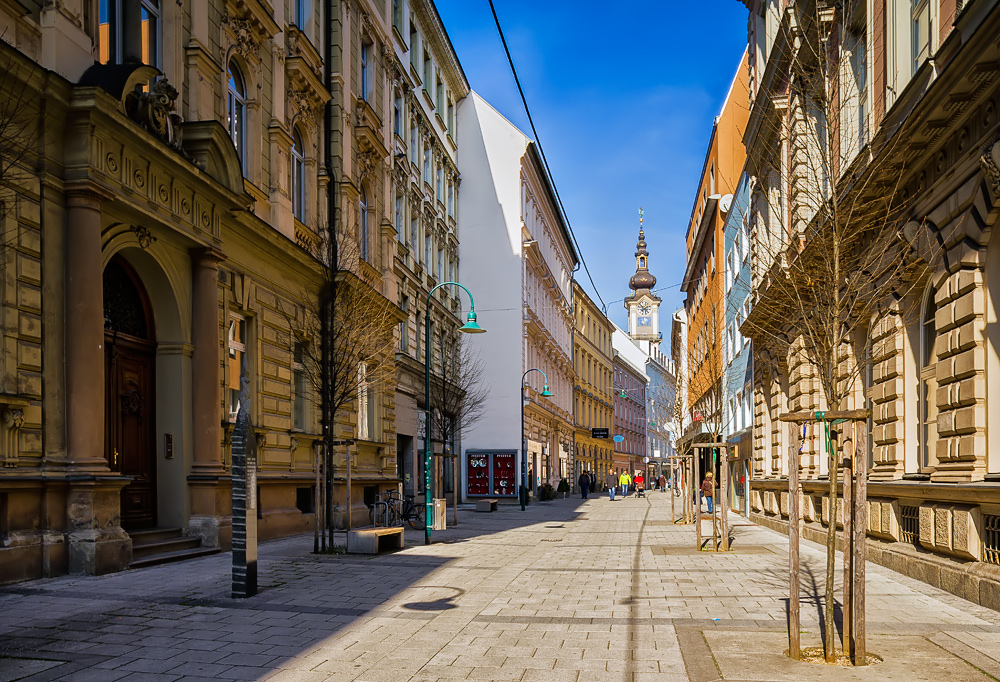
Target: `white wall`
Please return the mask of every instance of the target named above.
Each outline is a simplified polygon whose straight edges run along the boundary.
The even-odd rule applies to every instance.
[[[462,176],[459,209],[462,236],[459,247],[460,281],[469,288],[476,301],[478,321],[488,332],[469,339],[484,360],[486,382],[490,387],[485,416],[463,434],[463,449],[520,449],[520,380],[522,372],[522,280],[520,221],[520,167],[529,140],[474,92],[459,104],[457,119],[460,139],[458,165]],[[465,471],[463,452],[463,497]]]

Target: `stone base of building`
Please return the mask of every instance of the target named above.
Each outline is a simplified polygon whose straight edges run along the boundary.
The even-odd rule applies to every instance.
[[[890,542],[869,537],[867,543],[867,557],[869,561],[951,593],[979,605],[1000,611],[1000,567],[976,561],[967,561],[938,554],[905,542]],[[787,535],[788,531],[788,520],[778,515],[754,512],[749,516],[754,522]],[[805,523],[801,527],[801,537],[825,545],[827,536],[827,526]],[[838,531],[837,548],[843,550],[843,535]]]

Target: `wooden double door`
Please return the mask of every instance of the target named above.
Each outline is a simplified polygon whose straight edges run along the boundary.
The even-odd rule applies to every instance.
[[[122,491],[120,512],[122,527],[129,531],[157,526],[155,422],[155,344],[152,340],[152,320],[148,298],[133,271],[123,262],[114,259],[106,268],[104,278],[105,338],[105,452],[109,468],[132,479]]]

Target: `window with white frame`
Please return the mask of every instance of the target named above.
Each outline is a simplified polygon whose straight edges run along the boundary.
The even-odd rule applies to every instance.
[[[431,182],[431,152],[429,147],[425,147],[423,153],[423,180],[429,185]]]
[[[441,164],[438,164],[436,171],[436,185],[435,198],[439,201],[444,201],[443,176],[443,169]]]
[[[308,21],[310,5],[309,0],[295,0],[294,5],[294,15],[293,19],[295,24],[301,31],[305,32]]]
[[[292,364],[293,396],[293,422],[292,426],[294,430],[303,431],[308,429],[309,398],[305,360],[305,348],[302,342],[297,341],[293,343]]]
[[[923,62],[929,57],[931,36],[931,4],[929,0],[911,0],[911,41],[913,74],[917,71]]]
[[[401,34],[403,29],[403,0],[392,0],[392,19],[393,25]]]
[[[410,158],[411,163],[415,165],[418,163],[419,153],[419,144],[418,131],[416,123],[411,121],[410,128],[410,142],[409,146]]]
[[[368,378],[369,370],[366,363],[360,363],[358,367],[357,380],[357,436],[359,440],[375,440],[377,433],[377,404],[376,400],[377,392],[376,388]]]
[[[405,196],[402,194],[397,194],[395,198],[394,209],[394,225],[397,232],[398,241],[403,244],[407,244],[406,236],[405,213]]]
[[[230,136],[236,150],[245,174],[247,169],[246,130],[247,91],[244,78],[238,66],[231,60],[228,69],[227,110],[227,125]]]
[[[360,56],[360,95],[363,100],[368,101],[371,82],[370,66],[369,62],[371,54],[371,43],[363,41],[361,45]]]
[[[444,282],[444,260],[445,260],[443,248],[439,247],[437,251],[437,277],[439,282]]]
[[[449,216],[453,218],[455,217],[455,186],[453,181],[449,181],[447,191],[447,211]]]
[[[432,236],[429,232],[425,233],[424,250],[424,261],[425,267],[430,274],[432,266]]]
[[[414,211],[411,216],[409,239],[410,237],[410,249],[413,260],[414,268],[420,261],[419,241],[420,235],[420,228],[419,213]]]
[[[241,404],[241,393],[243,382],[247,383],[249,393],[249,359],[247,353],[247,320],[242,316],[232,313],[229,318],[227,372],[227,385],[226,396],[228,420],[235,423]]]
[[[403,98],[399,91],[394,91],[393,110],[393,130],[395,135],[402,139],[404,134],[403,120],[404,114],[404,110]]]
[[[305,162],[302,139],[299,130],[295,128],[292,135],[293,140],[291,152],[292,160],[292,207],[294,217],[301,221],[305,220],[304,212],[305,204]]]

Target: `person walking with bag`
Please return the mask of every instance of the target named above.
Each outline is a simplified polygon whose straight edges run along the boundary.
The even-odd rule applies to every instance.
[[[702,497],[706,498],[707,506],[707,510],[710,515],[714,512],[713,500],[715,487],[713,478],[713,474],[710,470],[706,474],[701,484]]]

